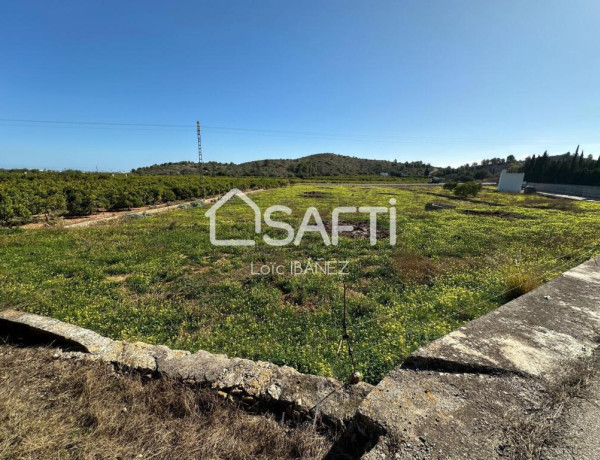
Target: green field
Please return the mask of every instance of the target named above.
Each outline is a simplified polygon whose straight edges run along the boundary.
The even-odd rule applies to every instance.
[[[287,220],[297,226],[308,206],[316,206],[327,225],[333,206],[387,206],[390,198],[397,199],[398,245],[389,246],[386,220],[381,218],[379,243],[371,247],[367,236],[342,234],[339,246],[325,246],[317,234],[308,234],[299,246],[273,247],[265,245],[256,235],[256,247],[214,247],[209,244],[206,207],[189,208],[142,218],[123,220],[82,229],[0,229],[0,308],[13,308],[43,314],[96,330],[115,339],[140,340],[194,351],[199,349],[290,365],[301,371],[346,378],[352,368],[343,347],[338,354],[342,325],[342,276],[317,274],[260,276],[251,274],[249,264],[349,260],[350,275],[346,276],[349,333],[355,349],[357,368],[374,383],[416,348],[485,313],[588,258],[600,240],[600,203],[564,201],[536,196],[505,195],[486,188],[476,199],[458,200],[440,187],[330,186],[293,185],[251,195],[262,210],[273,204],[287,205],[295,211]],[[251,211],[237,199],[219,210],[219,237],[246,237],[253,234]],[[365,230],[369,222],[366,214],[347,214],[344,221]],[[440,211],[425,211],[426,202],[453,204],[457,208]]]

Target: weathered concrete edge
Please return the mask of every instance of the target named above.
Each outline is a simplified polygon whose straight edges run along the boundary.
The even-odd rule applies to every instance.
[[[391,454],[390,445],[397,445],[398,439],[403,440],[401,458],[491,458],[497,456],[491,438],[497,441],[505,412],[526,412],[545,397],[544,382],[551,382],[579,361],[588,358],[600,345],[600,258],[595,258],[567,271],[552,281],[437,340],[414,352],[403,364],[392,371],[379,383],[360,405],[354,418],[354,428],[367,437],[372,448],[363,457],[370,459],[386,458]],[[440,449],[434,454],[426,449],[436,444]],[[428,396],[424,399],[415,388],[425,389]],[[447,416],[451,422],[440,426],[438,422]]]
[[[563,363],[590,355],[599,342],[600,334],[600,260],[592,259],[566,272],[540,287],[470,322],[458,329],[428,344],[411,354],[402,365],[406,368],[481,373],[502,373],[549,379],[560,373]]]
[[[187,351],[171,349],[165,346],[137,342],[115,341],[87,329],[44,316],[12,310],[0,311],[0,330],[7,335],[27,340],[35,337],[65,350],[58,350],[58,357],[92,359],[110,363],[133,371],[177,379],[185,383],[214,389],[223,398],[238,400],[249,406],[259,403],[275,405],[295,419],[318,418],[328,423],[343,426],[351,420],[361,402],[374,386],[362,382],[355,385],[345,385],[336,379],[301,373],[289,366],[278,366],[272,363],[229,357],[200,350],[193,354]]]

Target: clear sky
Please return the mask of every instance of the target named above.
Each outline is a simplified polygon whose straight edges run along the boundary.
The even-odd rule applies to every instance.
[[[596,0],[459,0],[333,0],[303,1],[265,0],[161,1],[21,0],[0,2],[0,167],[65,168],[123,170],[142,165],[196,159],[195,120],[202,121],[205,160],[238,162],[266,158],[290,158],[323,152],[404,161],[421,160],[438,165],[456,165],[489,157],[573,151],[579,143],[587,154],[600,155],[600,3]],[[53,123],[47,121],[168,125],[174,127]]]

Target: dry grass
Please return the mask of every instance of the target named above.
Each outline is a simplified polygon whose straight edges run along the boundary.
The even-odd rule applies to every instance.
[[[139,376],[116,374],[111,366],[92,362],[53,360],[52,350],[41,348],[17,348],[3,344],[0,348],[0,459],[151,459],[186,459],[197,458],[222,459],[321,458],[327,453],[333,441],[317,433],[312,426],[288,427],[267,416],[252,415],[218,399],[208,390],[195,391],[178,383],[162,380],[143,381]]]
[[[414,251],[407,248],[399,248],[394,255],[393,261],[393,265],[403,282],[409,282],[430,285],[439,274],[443,272],[443,265],[428,258]]]
[[[534,274],[520,271],[510,273],[505,276],[506,292],[504,295],[505,300],[508,301],[515,299],[535,289],[541,285],[543,281],[543,278]]]
[[[561,439],[559,421],[564,412],[575,399],[585,397],[592,379],[597,378],[598,368],[600,361],[598,356],[592,356],[591,358],[578,361],[575,365],[567,365],[563,368],[562,375],[552,382],[546,382],[544,390],[545,397],[541,406],[527,415],[521,414],[507,414],[507,426],[504,431],[506,442],[506,449],[505,453],[508,458],[516,460],[536,460],[544,458],[543,454],[546,448],[556,445],[560,445]]]

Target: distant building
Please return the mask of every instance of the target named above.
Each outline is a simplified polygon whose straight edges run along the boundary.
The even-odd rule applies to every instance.
[[[502,170],[499,180],[498,185],[498,191],[502,192],[513,193],[520,193],[522,187],[525,174],[523,173],[509,173],[505,170]]]

